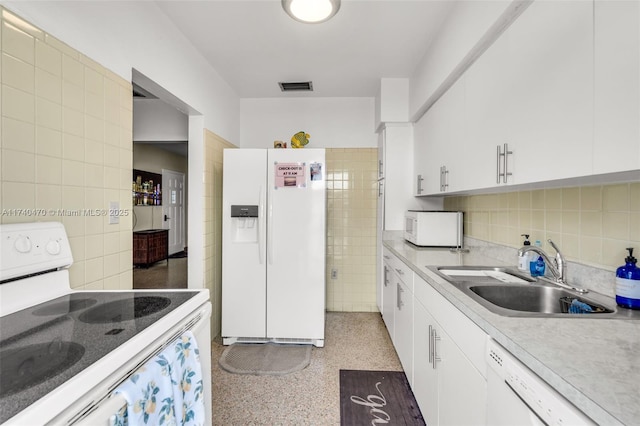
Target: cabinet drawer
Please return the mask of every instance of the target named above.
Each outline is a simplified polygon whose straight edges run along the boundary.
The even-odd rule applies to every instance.
[[[383,247],[383,261],[391,266],[395,263],[394,262],[398,260],[396,256],[391,253],[386,247]]]
[[[413,293],[414,289],[414,275],[413,270],[402,261],[385,248],[383,251],[383,259],[389,266],[411,293]]]
[[[412,269],[408,267],[405,263],[396,258],[396,264],[394,265],[394,269],[398,277],[406,286],[411,293],[415,292],[414,291],[414,273]]]
[[[434,317],[456,345],[458,346],[483,377],[486,377],[485,347],[486,343],[486,333],[440,294],[433,287],[420,277],[416,275],[414,294],[416,298],[430,313]]]

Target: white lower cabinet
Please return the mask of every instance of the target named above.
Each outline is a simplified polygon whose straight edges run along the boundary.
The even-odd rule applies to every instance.
[[[446,332],[438,333],[439,339],[436,343],[436,353],[440,360],[436,364],[436,370],[440,369],[438,373],[438,420],[436,424],[456,426],[463,425],[486,425],[487,381],[478,371]]]
[[[443,328],[419,301],[414,304],[414,381],[412,389],[427,425],[485,425],[486,409],[486,379],[478,371]]]
[[[414,319],[414,297],[408,286],[402,280],[398,279],[395,284],[396,292],[395,326],[393,342],[409,383],[413,385],[413,341]]]
[[[439,293],[398,258],[385,249],[384,269],[385,273],[382,315],[399,358],[425,420],[429,426],[444,425],[483,425],[486,419],[486,365],[484,359],[486,334]]]
[[[395,277],[396,275],[393,269],[391,262],[385,259],[383,263],[383,279],[382,281],[383,285],[382,292],[382,317],[392,341],[394,338],[394,322],[395,312],[396,296]]]
[[[433,330],[430,326],[436,322],[420,302],[416,302],[414,308],[414,364],[412,389],[417,402],[427,425],[432,426],[438,424],[438,376],[439,370],[437,370],[433,363]]]

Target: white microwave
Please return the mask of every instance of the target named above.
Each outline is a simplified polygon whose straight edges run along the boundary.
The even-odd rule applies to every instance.
[[[410,210],[405,213],[404,238],[417,246],[434,247],[462,247],[463,239],[463,212],[425,211]]]

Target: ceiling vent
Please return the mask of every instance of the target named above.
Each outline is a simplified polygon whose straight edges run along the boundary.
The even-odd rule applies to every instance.
[[[280,82],[278,83],[280,87],[282,92],[297,91],[313,91],[313,85],[311,81],[306,82]]]

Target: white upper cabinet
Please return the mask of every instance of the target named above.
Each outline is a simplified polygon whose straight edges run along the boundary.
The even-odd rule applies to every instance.
[[[447,112],[445,99],[441,99],[442,102],[437,102],[415,126],[414,131],[414,195],[431,195],[441,193],[441,182],[440,169],[443,165],[445,161],[445,157],[450,149],[449,140],[447,133],[447,126],[445,126]]]
[[[593,3],[584,1],[535,1],[505,33],[509,46],[508,71],[503,82],[507,94],[504,120],[507,127],[507,141],[513,152],[513,183],[526,183],[588,175],[592,173],[593,140]]]
[[[464,142],[457,154],[461,164],[461,170],[451,177],[453,184],[450,189],[454,191],[492,187],[497,185],[499,166],[503,166],[502,158],[497,159],[497,147],[509,142],[508,135],[508,128],[505,118],[508,111],[509,88],[503,84],[508,72],[508,46],[505,38],[499,38],[472,66],[458,82],[456,87],[464,80],[464,110],[462,114],[464,121],[457,124],[464,130]]]
[[[464,111],[464,81],[458,81],[440,99],[415,126],[414,185],[414,195],[441,195],[449,191],[458,189],[456,181],[466,179],[468,171],[463,163],[466,159],[462,149],[466,149],[465,142]]]
[[[594,138],[594,174],[640,169],[640,1],[606,1],[596,0],[595,5],[595,115]]]
[[[379,167],[382,171],[384,189],[384,202],[383,211],[384,222],[382,230],[402,230],[404,223],[404,214],[406,210],[413,208],[414,204],[411,187],[408,183],[411,179],[413,161],[412,157],[413,149],[413,125],[409,123],[386,123],[382,128],[379,140],[379,151],[385,154],[378,159],[383,163]]]
[[[446,192],[458,190],[465,182],[471,178],[470,174],[473,174],[472,169],[469,169],[470,163],[467,151],[471,148],[467,142],[465,124],[465,87],[464,80],[458,80],[443,97],[445,98],[445,109],[446,113],[445,120],[446,143],[445,152],[441,166],[442,170],[440,174],[441,188],[441,192]]]
[[[640,3],[636,1],[597,0],[593,1],[534,1],[420,119],[415,125],[415,175],[423,175],[422,191],[414,195],[440,195],[444,192],[468,191],[507,185],[543,182],[640,169]],[[445,166],[444,186],[439,170]]]
[[[467,146],[463,153],[469,156],[476,165],[474,175],[460,189],[478,189],[508,184],[518,184],[588,175],[592,171],[593,95],[593,21],[592,4],[588,2],[551,2],[539,1],[533,3],[469,69],[463,77],[466,83],[466,112]]]

